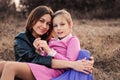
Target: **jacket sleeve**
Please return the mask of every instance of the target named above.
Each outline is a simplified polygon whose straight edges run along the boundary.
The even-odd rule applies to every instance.
[[[48,57],[41,56],[39,55],[35,52],[35,48],[30,45],[25,39],[19,37],[15,37],[14,46],[15,55],[16,61],[23,62],[29,62],[39,64],[44,65],[48,67],[51,67],[51,63],[52,57],[48,56]]]

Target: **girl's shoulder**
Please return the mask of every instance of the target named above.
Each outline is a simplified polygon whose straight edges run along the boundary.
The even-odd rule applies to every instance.
[[[57,39],[57,38],[51,38],[50,41],[58,40]]]
[[[78,40],[80,39],[76,36],[72,36],[67,40],[69,41],[74,40],[72,41],[77,40]]]

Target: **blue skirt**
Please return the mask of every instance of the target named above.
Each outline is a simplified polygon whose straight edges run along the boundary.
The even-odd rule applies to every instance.
[[[73,70],[74,69],[71,69],[64,72],[64,73],[56,78],[51,79],[54,80],[94,80],[93,76],[91,75],[93,74],[87,74]],[[91,59],[90,58],[90,52],[87,50],[80,50],[78,58],[78,60],[80,60],[86,57],[87,60]]]

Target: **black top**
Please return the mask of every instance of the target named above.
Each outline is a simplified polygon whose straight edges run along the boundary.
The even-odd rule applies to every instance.
[[[42,56],[37,53],[35,47],[33,46],[33,42],[35,39],[29,31],[25,31],[25,32],[18,34],[15,38],[14,45],[15,57],[16,61],[23,62],[27,62],[34,63],[47,66],[47,67],[51,67],[51,63],[52,57],[48,56]]]

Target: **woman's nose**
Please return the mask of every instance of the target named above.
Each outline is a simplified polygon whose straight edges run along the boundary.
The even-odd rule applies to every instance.
[[[47,27],[46,23],[43,23],[42,27],[44,28],[48,28]]]

